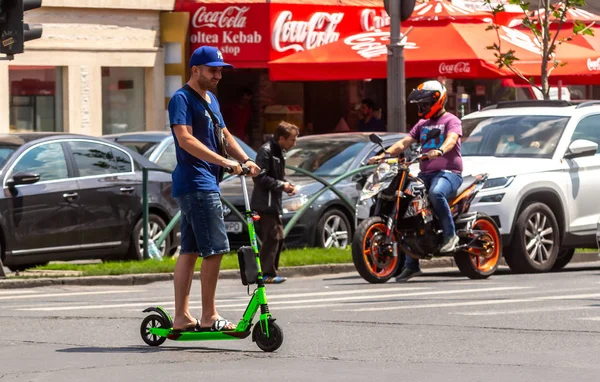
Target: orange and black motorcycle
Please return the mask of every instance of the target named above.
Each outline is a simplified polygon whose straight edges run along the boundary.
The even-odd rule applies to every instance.
[[[484,213],[476,212],[469,212],[470,205],[477,193],[484,185],[488,175],[466,176],[455,197],[449,202],[457,234],[461,240],[453,253],[439,253],[443,240],[441,227],[431,208],[426,187],[422,180],[410,174],[410,165],[426,159],[425,155],[420,155],[411,160],[392,158],[383,159],[364,185],[360,201],[372,198],[376,200],[370,217],[361,222],[354,235],[352,245],[352,255],[354,264],[359,274],[369,283],[383,283],[398,273],[403,263],[402,254],[418,259],[430,259],[434,257],[453,256],[456,264],[462,273],[472,279],[484,279],[493,274],[497,268],[502,255],[501,237],[496,222]],[[381,144],[381,138],[373,133],[371,139],[374,143]]]

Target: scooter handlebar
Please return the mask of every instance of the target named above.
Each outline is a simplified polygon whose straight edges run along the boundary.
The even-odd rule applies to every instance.
[[[244,164],[241,165],[242,169],[242,173],[239,175],[246,175],[250,173],[250,169]],[[230,167],[224,167],[225,172],[230,173],[230,174],[234,172],[234,170]]]

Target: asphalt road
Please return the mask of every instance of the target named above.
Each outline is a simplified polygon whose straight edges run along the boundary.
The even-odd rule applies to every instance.
[[[473,281],[462,277],[453,269],[426,270],[425,276],[404,284],[369,285],[355,274],[345,274],[291,279],[284,284],[268,286],[271,310],[285,333],[284,345],[276,353],[263,353],[251,340],[210,342],[167,342],[158,348],[150,348],[142,342],[139,332],[144,307],[160,304],[172,312],[172,283],[164,282],[140,286],[88,287],[72,286],[0,290],[0,326],[3,330],[0,346],[0,381],[87,381],[190,380],[233,381],[260,380],[295,381],[376,381],[380,380],[425,381],[596,381],[600,379],[600,266],[596,263],[570,265],[564,272],[538,275],[518,275],[502,272],[487,280]],[[234,321],[240,318],[248,299],[245,287],[237,280],[220,280],[218,294],[220,314]],[[192,313],[200,314],[199,281],[194,280]]]

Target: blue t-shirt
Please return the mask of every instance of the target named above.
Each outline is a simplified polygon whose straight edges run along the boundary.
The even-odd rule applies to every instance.
[[[213,192],[220,192],[218,181],[220,166],[208,162],[197,158],[180,147],[174,132],[173,133],[176,150],[177,165],[172,174],[172,193],[174,197],[198,191]],[[209,113],[194,95],[183,89],[179,89],[174,93],[169,102],[168,108],[171,128],[175,125],[191,125],[193,136],[214,152],[218,152],[213,123]],[[211,100],[208,104],[213,113],[217,118],[221,126],[216,128],[223,128],[225,125],[216,96],[210,92],[207,92]]]

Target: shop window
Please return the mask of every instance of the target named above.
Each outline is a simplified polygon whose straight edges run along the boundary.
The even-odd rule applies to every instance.
[[[127,132],[142,131],[146,130],[145,107],[145,68],[117,67],[104,67],[102,70],[102,104],[103,126],[103,134],[114,134]]]
[[[62,67],[32,66],[9,66],[10,97],[10,132],[43,131],[51,132],[58,131],[63,131],[63,104]]]

